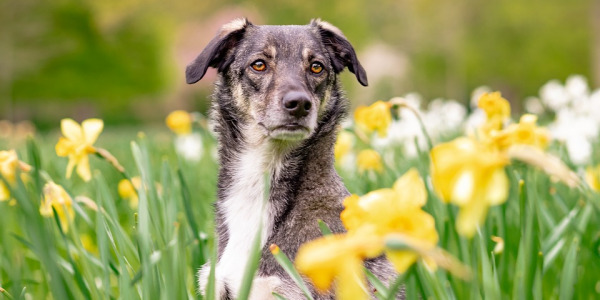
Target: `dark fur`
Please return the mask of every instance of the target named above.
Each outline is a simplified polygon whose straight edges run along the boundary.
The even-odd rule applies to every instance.
[[[224,27],[192,64],[186,69],[187,83],[195,83],[203,77],[208,67],[218,68],[219,74],[214,93],[211,117],[218,135],[220,167],[218,185],[218,200],[216,204],[216,220],[220,258],[229,239],[229,232],[223,214],[226,209],[223,202],[226,192],[230,187],[236,171],[232,165],[242,149],[254,146],[243,130],[255,122],[267,129],[265,135],[270,136],[270,124],[292,122],[279,103],[284,96],[291,91],[305,92],[312,101],[315,112],[303,119],[292,120],[310,127],[310,117],[316,117],[316,124],[307,137],[299,141],[287,141],[269,140],[282,156],[283,171],[278,174],[271,173],[271,184],[269,204],[273,212],[273,228],[264,245],[258,273],[259,277],[275,276],[283,280],[283,286],[276,291],[290,299],[304,299],[300,291],[274,259],[269,250],[269,245],[276,244],[293,260],[301,244],[322,236],[316,220],[320,219],[328,224],[333,232],[342,233],[345,229],[339,217],[343,208],[342,201],[349,193],[334,168],[333,149],[340,121],[347,115],[348,103],[340,89],[337,74],[347,67],[362,85],[367,85],[366,73],[360,64],[351,45],[336,28],[320,21],[314,21],[305,26],[255,26],[245,20],[242,26]],[[312,56],[321,59],[327,74],[315,75],[306,72],[301,59],[303,54],[295,53],[309,48]],[[384,259],[375,259],[366,263],[368,267],[386,281],[395,274]],[[248,68],[248,57],[264,57],[273,73],[269,75],[257,74]],[[313,291],[314,299],[333,299],[333,294],[323,295]],[[265,49],[276,49],[277,57],[271,57]]]

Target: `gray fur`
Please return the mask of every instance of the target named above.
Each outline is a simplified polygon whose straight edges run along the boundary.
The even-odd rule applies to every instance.
[[[277,244],[293,261],[301,244],[322,236],[316,220],[321,219],[336,233],[346,232],[339,215],[343,209],[342,201],[349,193],[334,168],[333,149],[340,121],[347,115],[348,103],[340,89],[337,74],[346,68],[353,72],[360,83],[367,86],[366,73],[360,64],[352,47],[339,30],[328,23],[316,20],[305,26],[256,26],[244,19],[226,25],[186,70],[187,82],[194,83],[201,79],[209,66],[219,70],[212,103],[211,118],[218,136],[220,165],[216,209],[216,224],[220,259],[231,235],[224,215],[227,210],[224,200],[238,171],[235,167],[244,149],[267,144],[280,167],[270,169],[271,187],[268,203],[272,224],[264,245],[258,272],[258,278],[274,276],[282,281],[275,291],[290,299],[304,299],[301,292],[270,254],[269,245]],[[311,103],[306,116],[294,115],[281,103],[291,92]],[[389,263],[381,257],[367,262],[367,267],[386,282],[396,275]],[[252,62],[261,59],[267,66],[266,71],[256,72],[250,68]],[[310,72],[311,64],[315,61],[321,63],[324,69],[319,75]],[[318,294],[309,282],[315,299],[334,299],[332,294]],[[232,287],[225,283],[223,299],[229,298]],[[278,127],[291,124],[295,127],[290,131]]]

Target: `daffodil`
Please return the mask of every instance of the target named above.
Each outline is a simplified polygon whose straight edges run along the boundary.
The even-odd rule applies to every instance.
[[[75,214],[72,205],[72,199],[64,189],[62,186],[58,185],[53,182],[48,182],[43,189],[43,197],[40,208],[40,214],[45,217],[52,217],[55,210],[58,215],[58,218],[62,228],[66,233],[69,228],[69,223],[73,222]]]
[[[380,173],[383,172],[383,166],[382,159],[378,152],[374,150],[370,149],[366,149],[359,152],[357,159],[358,172],[363,173],[366,171],[375,171]]]
[[[168,115],[166,119],[166,123],[167,127],[171,129],[174,132],[179,135],[183,135],[191,133],[192,127],[192,119],[193,121],[192,115],[188,112],[181,110],[175,110]]]
[[[350,233],[370,228],[371,234],[382,238],[390,234],[400,234],[412,244],[423,249],[434,249],[438,241],[438,237],[433,217],[421,209],[426,202],[427,195],[424,183],[415,169],[411,169],[395,182],[393,189],[382,189],[373,191],[361,197],[354,195],[347,197],[344,201],[345,208],[341,215],[342,221]],[[386,255],[398,272],[403,273],[419,258],[419,254],[409,250],[395,251],[387,250]]]
[[[547,148],[550,137],[549,133],[545,128],[536,126],[538,116],[530,114],[522,115],[518,124],[512,124],[500,131],[493,131],[490,136],[491,137],[490,142],[496,147],[501,150],[505,150],[514,145],[528,145],[537,147],[543,150],[543,149]]]
[[[88,155],[97,152],[93,145],[102,131],[103,127],[103,121],[99,119],[87,119],[80,124],[69,118],[61,120],[61,130],[64,137],[60,138],[55,148],[57,155],[62,157],[69,156],[69,161],[67,167],[66,177],[70,178],[74,168],[77,167],[76,172],[83,180],[88,181],[91,179],[91,174]]]
[[[587,183],[590,187],[591,188],[596,191],[600,191],[600,165],[598,165],[594,167],[590,167],[586,168],[585,175],[585,179]]]
[[[20,170],[26,172],[32,167],[18,160],[17,152],[14,149],[6,151],[0,151],[0,174],[9,185],[14,185],[16,182],[17,170]],[[0,201],[5,201],[11,198],[9,189],[3,180],[0,179]],[[21,179],[26,180],[27,178],[24,173],[21,173]]]
[[[483,137],[487,137],[495,130],[501,130],[503,126],[504,122],[510,118],[510,105],[508,101],[501,96],[500,92],[493,92],[491,93],[484,93],[479,99],[478,103],[478,107],[485,111],[487,118],[486,122],[481,126],[479,134]]]
[[[369,106],[360,106],[356,109],[354,113],[354,117],[355,121],[359,128],[368,132],[377,131],[378,135],[382,137],[386,136],[389,125],[390,126],[392,119],[391,110],[391,104],[380,100],[376,102]]]
[[[335,279],[336,285],[336,295],[337,299],[369,299],[368,288],[363,272],[363,259],[372,258],[379,256],[383,249],[383,241],[379,238],[375,236],[348,234],[342,235],[331,235],[322,237],[302,245],[299,249],[295,262],[298,271],[309,277],[317,288],[321,291],[327,291]]]
[[[336,162],[338,162],[342,160],[352,149],[353,145],[355,141],[354,137],[350,132],[346,131],[341,131],[338,136],[336,143],[334,147],[334,154]]]
[[[91,253],[96,254],[98,254],[98,249],[95,243],[95,242],[89,234],[85,234],[85,233],[80,235],[80,240],[84,249]]]
[[[138,207],[139,202],[139,198],[137,193],[137,189],[141,188],[141,178],[138,176],[131,178],[131,181],[127,179],[123,179],[119,181],[118,186],[118,193],[121,198],[129,200],[130,207],[134,209]]]
[[[489,206],[504,203],[508,195],[509,182],[503,167],[508,164],[509,160],[506,154],[492,149],[473,139],[463,137],[435,146],[431,151],[431,172],[434,189],[444,202],[450,202],[460,207],[456,226],[459,233],[464,236],[472,237],[476,230],[477,226],[483,222]]]
[[[15,150],[8,151],[0,151],[0,173],[9,184],[14,184],[16,180],[16,173],[18,166],[18,158]],[[5,184],[4,181],[0,180],[0,201],[5,201],[10,199],[10,193],[8,188]]]

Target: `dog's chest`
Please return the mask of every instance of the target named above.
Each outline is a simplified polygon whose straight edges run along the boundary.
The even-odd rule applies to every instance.
[[[261,230],[260,239],[260,246],[263,247],[273,227],[273,214],[269,204],[265,190],[266,182],[266,177],[271,175],[278,167],[278,163],[265,147],[257,147],[243,151],[232,163],[231,168],[233,176],[224,193],[219,206],[228,232],[228,240],[217,266],[217,275],[225,280],[230,288],[235,292],[240,287],[243,275],[253,243],[258,231]]]

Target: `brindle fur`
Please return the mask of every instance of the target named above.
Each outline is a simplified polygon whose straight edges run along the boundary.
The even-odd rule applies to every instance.
[[[218,74],[211,110],[211,119],[218,137],[220,166],[215,216],[218,240],[218,254],[220,260],[231,235],[225,217],[227,210],[225,199],[235,180],[241,153],[249,148],[268,145],[265,149],[275,162],[269,173],[271,180],[268,209],[272,227],[266,229],[268,233],[263,245],[257,280],[275,278],[275,286],[269,285],[272,290],[290,299],[305,299],[301,292],[274,259],[269,250],[269,245],[277,244],[293,261],[301,244],[322,236],[316,220],[322,219],[335,233],[346,232],[339,215],[343,209],[342,201],[349,193],[334,168],[333,149],[340,122],[347,114],[348,102],[341,91],[337,75],[347,67],[362,85],[367,85],[367,77],[351,45],[339,30],[328,23],[316,19],[306,26],[256,26],[242,18],[226,25],[186,70],[187,83],[195,83],[203,77],[208,67],[218,68]],[[297,117],[289,114],[281,100],[290,94],[308,98],[312,106],[306,116]],[[368,261],[366,266],[386,282],[395,275],[388,262],[381,258]],[[306,127],[306,132],[297,136],[277,135],[277,125],[294,124]],[[222,278],[220,299],[235,297],[237,286],[228,285],[227,278]],[[259,58],[267,64],[266,72],[254,72],[249,65]],[[309,72],[312,61],[322,62],[324,69],[318,76]],[[320,294],[308,283],[315,299],[334,299],[334,294]],[[262,287],[253,286],[253,295]],[[253,235],[255,228],[250,228],[248,234]]]

